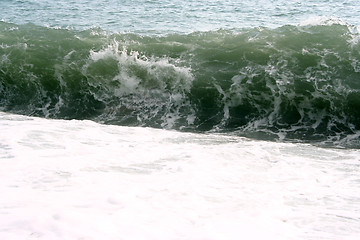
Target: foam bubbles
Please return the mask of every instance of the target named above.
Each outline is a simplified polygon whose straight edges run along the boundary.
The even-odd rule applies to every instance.
[[[90,51],[89,61],[83,68],[83,74],[87,76],[92,85],[101,86],[103,81],[106,86],[106,90],[95,93],[99,100],[107,103],[107,108],[110,108],[113,112],[115,107],[107,102],[111,101],[115,101],[119,110],[115,110],[115,114],[120,111],[125,107],[135,115],[138,122],[155,122],[161,119],[160,126],[164,128],[172,128],[185,118],[186,124],[193,124],[190,115],[195,114],[191,108],[190,103],[187,97],[192,86],[192,82],[194,78],[189,68],[176,66],[169,57],[164,56],[160,58],[152,56],[148,57],[136,51],[128,51],[126,47],[122,47],[118,41],[114,40],[108,46],[98,51]],[[111,65],[112,69],[109,77],[102,75],[98,76],[96,71],[102,71],[103,65]],[[184,115],[183,108],[189,108]],[[121,118],[114,121],[122,121]]]
[[[317,16],[315,17],[311,17],[303,21],[301,21],[299,25],[302,26],[316,26],[321,25],[325,26],[338,25],[348,25],[346,22],[339,18],[335,17]]]
[[[0,237],[15,239],[33,238],[70,239],[119,239],[193,239],[239,239],[239,236],[248,239],[355,239],[360,236],[358,215],[359,163],[359,150],[353,149],[346,150],[317,147],[305,144],[279,143],[253,140],[220,134],[195,134],[147,128],[135,128],[99,124],[89,121],[50,120],[0,113],[0,149],[1,175],[0,190],[3,194],[0,200]]]

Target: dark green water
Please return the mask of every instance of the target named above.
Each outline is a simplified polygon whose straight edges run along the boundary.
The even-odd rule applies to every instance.
[[[0,22],[0,106],[3,111],[52,118],[75,119],[89,119],[105,123],[132,126],[145,126],[201,132],[207,131],[230,132],[240,135],[265,139],[280,139],[302,141],[336,142],[353,135],[360,130],[360,55],[359,34],[347,25],[336,24],[309,26],[284,26],[276,29],[252,28],[235,31],[222,30],[187,34],[171,34],[163,36],[146,36],[134,34],[109,34],[98,28],[84,31],[46,28],[30,24],[18,25]],[[358,139],[354,138],[351,144],[357,144]]]

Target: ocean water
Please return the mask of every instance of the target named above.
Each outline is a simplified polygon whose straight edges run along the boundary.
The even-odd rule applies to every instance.
[[[0,173],[2,179],[0,186],[0,239],[278,239],[360,239],[360,174],[360,1],[280,1],[272,0],[250,1],[103,0],[96,1],[2,0],[0,4]]]

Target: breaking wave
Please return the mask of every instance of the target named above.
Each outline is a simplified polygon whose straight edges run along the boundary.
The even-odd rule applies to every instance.
[[[276,29],[258,28],[235,30],[223,30],[185,34],[171,34],[164,36],[145,36],[126,33],[107,33],[100,29],[91,29],[83,31],[42,27],[30,24],[20,25],[0,22],[0,107],[2,111],[52,118],[73,119],[88,119],[104,123],[131,126],[144,126],[200,132],[226,132],[254,138],[312,142],[360,148],[360,46],[358,29],[345,23],[327,20],[318,25],[305,23],[298,26],[284,26]]]

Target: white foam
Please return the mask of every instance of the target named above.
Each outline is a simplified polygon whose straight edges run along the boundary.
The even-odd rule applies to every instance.
[[[345,26],[348,28],[351,38],[351,39],[347,41],[353,46],[357,45],[359,41],[360,37],[360,26],[350,24],[345,21],[341,19],[336,17],[317,16],[315,17],[311,17],[307,19],[300,22],[299,26],[324,26],[341,25]]]
[[[328,26],[335,25],[348,25],[346,22],[339,18],[335,17],[317,16],[313,16],[315,17],[309,17],[308,19],[301,21],[299,25],[302,26],[311,26],[324,25]]]
[[[118,66],[118,71],[112,79],[102,79],[109,81],[114,81],[119,83],[121,87],[115,90],[120,95],[132,93],[139,90],[140,94],[147,82],[151,81],[156,82],[157,86],[156,87],[164,91],[168,84],[170,89],[177,89],[180,91],[189,91],[193,80],[194,79],[189,68],[183,67],[179,67],[170,62],[170,59],[166,57],[158,58],[145,56],[136,51],[129,51],[124,47],[120,51],[120,43],[115,40],[105,48],[98,51],[90,50],[90,60],[83,68],[84,75],[88,75],[87,71],[93,62],[97,62],[100,60],[112,59],[116,61]],[[134,67],[139,71],[146,73],[146,77],[142,78],[138,77],[134,71]]]
[[[158,114],[162,116],[160,125],[165,128],[171,128],[180,122],[179,119],[185,119],[190,125],[194,122],[192,119],[192,108],[186,94],[188,94],[192,85],[194,78],[189,68],[177,66],[176,61],[166,56],[158,57],[152,56],[148,57],[136,51],[128,51],[125,46],[121,49],[120,42],[113,40],[108,46],[103,49],[96,51],[91,50],[87,64],[83,67],[82,72],[88,79],[91,85],[97,86],[105,91],[98,91],[94,93],[96,98],[104,102],[111,101],[115,98],[121,99],[116,107],[128,109],[133,112],[139,122],[144,122],[154,117]],[[109,76],[104,76],[103,78],[93,77],[92,65],[102,60],[106,61],[115,60],[111,64],[115,64],[116,71],[112,70]],[[189,116],[181,116],[180,108],[188,108]],[[115,106],[111,106],[108,112],[113,112]]]
[[[0,193],[0,239],[158,239],[320,239],[356,239],[360,236],[358,212],[360,179],[359,174],[360,150],[323,149],[308,145],[257,141],[231,136],[183,133],[145,128],[136,128],[100,125],[89,121],[71,121],[39,119],[0,113]]]

